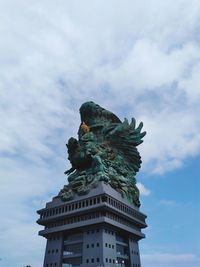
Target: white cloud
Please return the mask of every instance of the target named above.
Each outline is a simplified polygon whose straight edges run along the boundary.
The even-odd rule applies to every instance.
[[[139,190],[141,195],[146,196],[150,195],[151,191],[145,187],[142,183],[137,183],[137,186]]]
[[[64,173],[66,161],[65,143],[70,136],[75,136],[79,125],[78,109],[82,102],[92,100],[122,116],[135,116],[137,121],[142,120],[147,133],[144,144],[140,148],[143,160],[143,170],[160,174],[183,166],[188,157],[195,157],[200,151],[199,104],[200,96],[198,87],[200,50],[198,37],[200,6],[199,0],[139,1],[72,1],[8,1],[1,1],[0,33],[2,37],[0,45],[0,119],[1,181],[2,192],[0,196],[1,209],[5,216],[1,223],[4,232],[1,248],[7,243],[12,245],[12,251],[18,245],[13,241],[13,237],[17,239],[24,226],[25,231],[20,242],[24,252],[23,261],[34,260],[34,256],[30,256],[26,242],[31,242],[32,252],[39,251],[38,241],[33,241],[36,237],[36,225],[30,219],[34,212],[29,209],[37,209],[53,194],[57,193],[65,181]],[[6,263],[5,267],[22,264],[21,256],[17,255],[15,261]],[[150,191],[140,184],[141,194],[148,195]],[[2,258],[7,257],[8,246],[4,246]],[[17,226],[12,229],[14,220]]]
[[[142,255],[142,259],[143,259],[142,263],[144,267],[148,267],[146,266],[153,267],[168,267],[166,266],[175,267],[184,267],[188,266],[188,264],[192,266],[197,267],[200,262],[200,260],[198,256],[194,254],[188,253],[183,254],[167,253],[154,253],[152,254],[146,254]]]

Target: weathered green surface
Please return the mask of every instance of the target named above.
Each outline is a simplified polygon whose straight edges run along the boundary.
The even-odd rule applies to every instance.
[[[143,125],[141,122],[137,128],[135,128],[135,119],[133,119],[129,125],[127,118],[122,123],[117,116],[101,107],[93,102],[86,102],[80,107],[81,123],[78,133],[78,140],[74,138],[70,138],[67,145],[69,157],[72,166],[73,167],[64,173],[68,175],[69,184],[62,189],[59,194],[63,200],[68,200],[73,199],[74,194],[87,194],[90,190],[92,188],[97,186],[99,181],[103,181],[111,185],[112,187],[137,206],[140,206],[139,197],[139,191],[136,185],[136,181],[135,176],[141,165],[141,157],[136,147],[143,142],[142,139],[145,136],[146,132],[141,132]]]

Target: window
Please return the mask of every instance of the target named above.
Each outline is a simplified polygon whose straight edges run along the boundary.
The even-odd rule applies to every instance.
[[[87,244],[87,248],[89,248],[89,244]]]
[[[86,263],[89,263],[89,259],[86,259]]]
[[[96,229],[96,232],[99,232],[99,229]]]
[[[109,246],[107,245],[109,244],[105,243],[105,247]]]
[[[82,258],[80,257],[76,257],[78,258],[67,258],[63,259],[63,266],[67,266],[69,267],[69,266],[73,267],[77,267],[81,265],[82,263]]]
[[[57,263],[54,263],[54,266],[57,266]]]
[[[56,253],[58,253],[58,249],[56,249]]]
[[[64,256],[77,254],[82,253],[82,243],[73,243],[75,244],[64,245],[63,254]]]
[[[108,262],[108,258],[106,258],[106,262]]]
[[[95,244],[98,246],[96,247],[99,247],[99,243]]]
[[[113,258],[113,263],[114,265],[115,261]]]
[[[48,255],[50,252],[50,250],[48,250]]]
[[[109,248],[111,248],[111,244],[109,244]]]
[[[94,248],[94,244],[91,244],[91,247]]]
[[[91,262],[94,263],[94,258],[93,259],[92,257]]]
[[[114,245],[112,245],[112,249],[114,249]]]
[[[100,261],[98,257],[96,260],[98,263]]]
[[[111,263],[111,259],[109,259],[109,263]]]

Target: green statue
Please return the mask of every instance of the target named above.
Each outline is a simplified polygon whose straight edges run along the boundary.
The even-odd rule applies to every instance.
[[[139,170],[142,161],[139,153],[136,147],[143,142],[142,139],[145,136],[146,132],[141,132],[143,125],[142,121],[136,129],[135,124],[135,120],[133,117],[130,125],[126,117],[123,122],[113,113],[101,107],[93,102],[86,102],[80,107],[81,123],[78,132],[78,140],[72,137],[69,140],[67,146],[69,157],[72,167],[64,173],[68,175],[69,184],[64,186],[58,195],[65,201],[73,199],[74,194],[86,194],[93,188],[97,186],[99,181],[103,181],[108,184],[125,197],[132,203],[139,207],[140,206],[139,195],[139,191],[136,185],[135,175]]]

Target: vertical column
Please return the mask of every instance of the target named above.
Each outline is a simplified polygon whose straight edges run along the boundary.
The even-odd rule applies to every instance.
[[[138,241],[134,238],[130,237],[129,240],[129,253],[130,257],[131,267],[141,267],[140,257],[139,248]]]
[[[97,227],[94,229],[92,229],[84,231],[83,238],[83,246],[82,263],[82,267],[91,267],[95,266],[96,267],[101,266],[103,265],[103,261],[102,254],[103,256],[102,249],[102,232],[103,230]]]
[[[110,228],[105,228],[101,230],[103,230],[103,240],[102,244],[103,248],[103,258],[104,266],[107,267],[116,266],[116,238],[115,231],[114,231]]]
[[[53,234],[47,238],[47,241],[45,255],[43,267],[58,267],[62,266],[62,256],[63,250],[62,252],[63,243],[63,239],[62,235],[57,233],[58,234]]]

